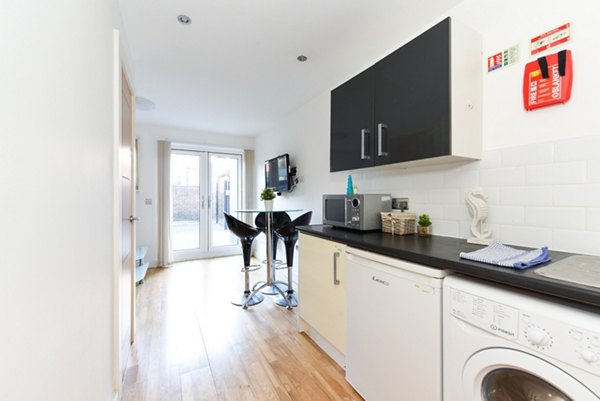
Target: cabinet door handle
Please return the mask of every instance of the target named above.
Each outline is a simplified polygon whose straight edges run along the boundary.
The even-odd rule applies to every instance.
[[[341,254],[339,253],[341,252],[337,251],[333,253],[333,284],[335,285],[339,285],[340,283],[340,281],[337,276],[337,257]]]
[[[388,154],[387,147],[388,137],[387,133],[388,127],[386,124],[380,123],[378,125],[378,156],[387,156]],[[385,138],[384,140],[384,136],[385,134]]]
[[[361,129],[361,159],[364,160],[370,159],[370,150],[368,145],[368,142],[365,141],[368,137],[370,135],[370,131],[366,129]],[[369,150],[367,154],[366,150]]]

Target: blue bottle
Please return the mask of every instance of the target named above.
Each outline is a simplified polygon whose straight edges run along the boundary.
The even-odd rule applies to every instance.
[[[350,175],[348,175],[347,180],[347,185],[346,194],[348,195],[352,195],[354,192],[353,187],[352,176]]]

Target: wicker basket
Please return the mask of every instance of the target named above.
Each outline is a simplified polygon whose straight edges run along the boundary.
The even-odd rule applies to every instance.
[[[382,231],[388,233],[402,235],[415,233],[416,221],[416,215],[413,213],[403,213],[385,212],[381,212],[382,226]]]

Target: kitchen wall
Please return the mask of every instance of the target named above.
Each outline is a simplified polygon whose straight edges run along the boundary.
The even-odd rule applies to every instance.
[[[411,212],[431,214],[434,234],[465,238],[469,235],[470,218],[465,203],[466,193],[475,186],[481,185],[489,197],[490,210],[487,222],[496,239],[509,244],[536,246],[547,245],[554,249],[600,255],[600,167],[600,99],[597,95],[600,77],[595,70],[600,61],[596,16],[600,10],[596,2],[579,0],[569,2],[547,1],[542,8],[534,2],[515,1],[467,0],[422,28],[422,31],[448,15],[481,32],[483,45],[482,65],[483,75],[483,157],[481,161],[463,164],[407,169],[392,166],[350,171],[360,192],[371,193],[383,192],[410,198]],[[313,223],[321,222],[321,194],[326,193],[344,193],[347,173],[329,173],[329,90],[321,94],[258,136],[256,144],[256,177],[262,176],[262,161],[281,153],[289,153],[293,164],[297,166],[300,183],[294,191],[277,199],[279,206],[300,207],[313,210]],[[574,40],[563,48],[572,49],[574,68],[572,99],[567,103],[527,113],[522,106],[522,84],[524,64],[533,59],[528,56],[529,38],[565,23],[572,22]],[[486,69],[486,57],[516,44],[521,44],[521,62],[489,74]],[[388,52],[421,32],[405,33],[398,27],[396,44]],[[340,77],[338,85],[362,70],[366,60],[357,60],[355,69]],[[389,38],[372,37],[371,45],[375,47],[389,43]],[[264,184],[257,178],[257,190]]]
[[[56,401],[75,400],[106,401],[114,399],[113,373],[113,232],[114,156],[118,147],[113,141],[113,28],[119,26],[118,7],[113,0],[65,0],[57,2],[23,1],[2,3],[0,14],[0,51],[3,58],[0,64],[0,182],[2,186],[0,246],[2,257],[0,288],[0,397],[4,400],[37,401]]]
[[[157,157],[158,153],[157,144],[159,140],[164,140],[201,146],[240,149],[254,149],[254,138],[247,136],[221,135],[176,128],[141,124],[136,127],[136,135],[138,142],[138,173],[139,189],[136,193],[136,212],[140,220],[137,225],[137,245],[142,246],[148,246],[149,248],[146,258],[152,268],[158,265],[158,173]],[[246,175],[245,177],[250,189],[254,187],[251,173]],[[247,191],[246,196],[254,199],[254,191]],[[253,163],[252,153],[244,155]],[[150,206],[145,203],[145,199],[150,199]]]

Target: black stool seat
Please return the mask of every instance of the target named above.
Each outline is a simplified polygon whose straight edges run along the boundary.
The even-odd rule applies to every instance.
[[[243,295],[238,299],[231,301],[234,305],[241,306],[249,306],[257,304],[263,301],[264,297],[260,294],[256,294],[249,299],[251,292],[249,282],[249,272],[257,269],[261,266],[254,266],[250,265],[253,241],[261,232],[260,230],[235,218],[226,212],[223,212],[227,225],[231,233],[237,236],[241,242],[244,266],[241,270],[244,274],[244,278],[245,282]]]
[[[275,231],[276,234],[284,243],[286,251],[286,259],[288,271],[288,290],[285,299],[280,296],[275,299],[275,302],[279,305],[288,307],[292,306],[294,307],[298,305],[298,301],[296,296],[292,287],[292,269],[295,245],[299,237],[297,227],[310,224],[312,212],[307,212],[294,220]]]
[[[278,229],[291,222],[290,216],[285,212],[272,212],[272,228],[274,231]],[[265,212],[261,212],[257,214],[255,220],[255,224],[257,229],[266,234],[267,228],[267,217]],[[276,261],[277,247],[279,239],[277,235],[272,235],[272,259]]]

